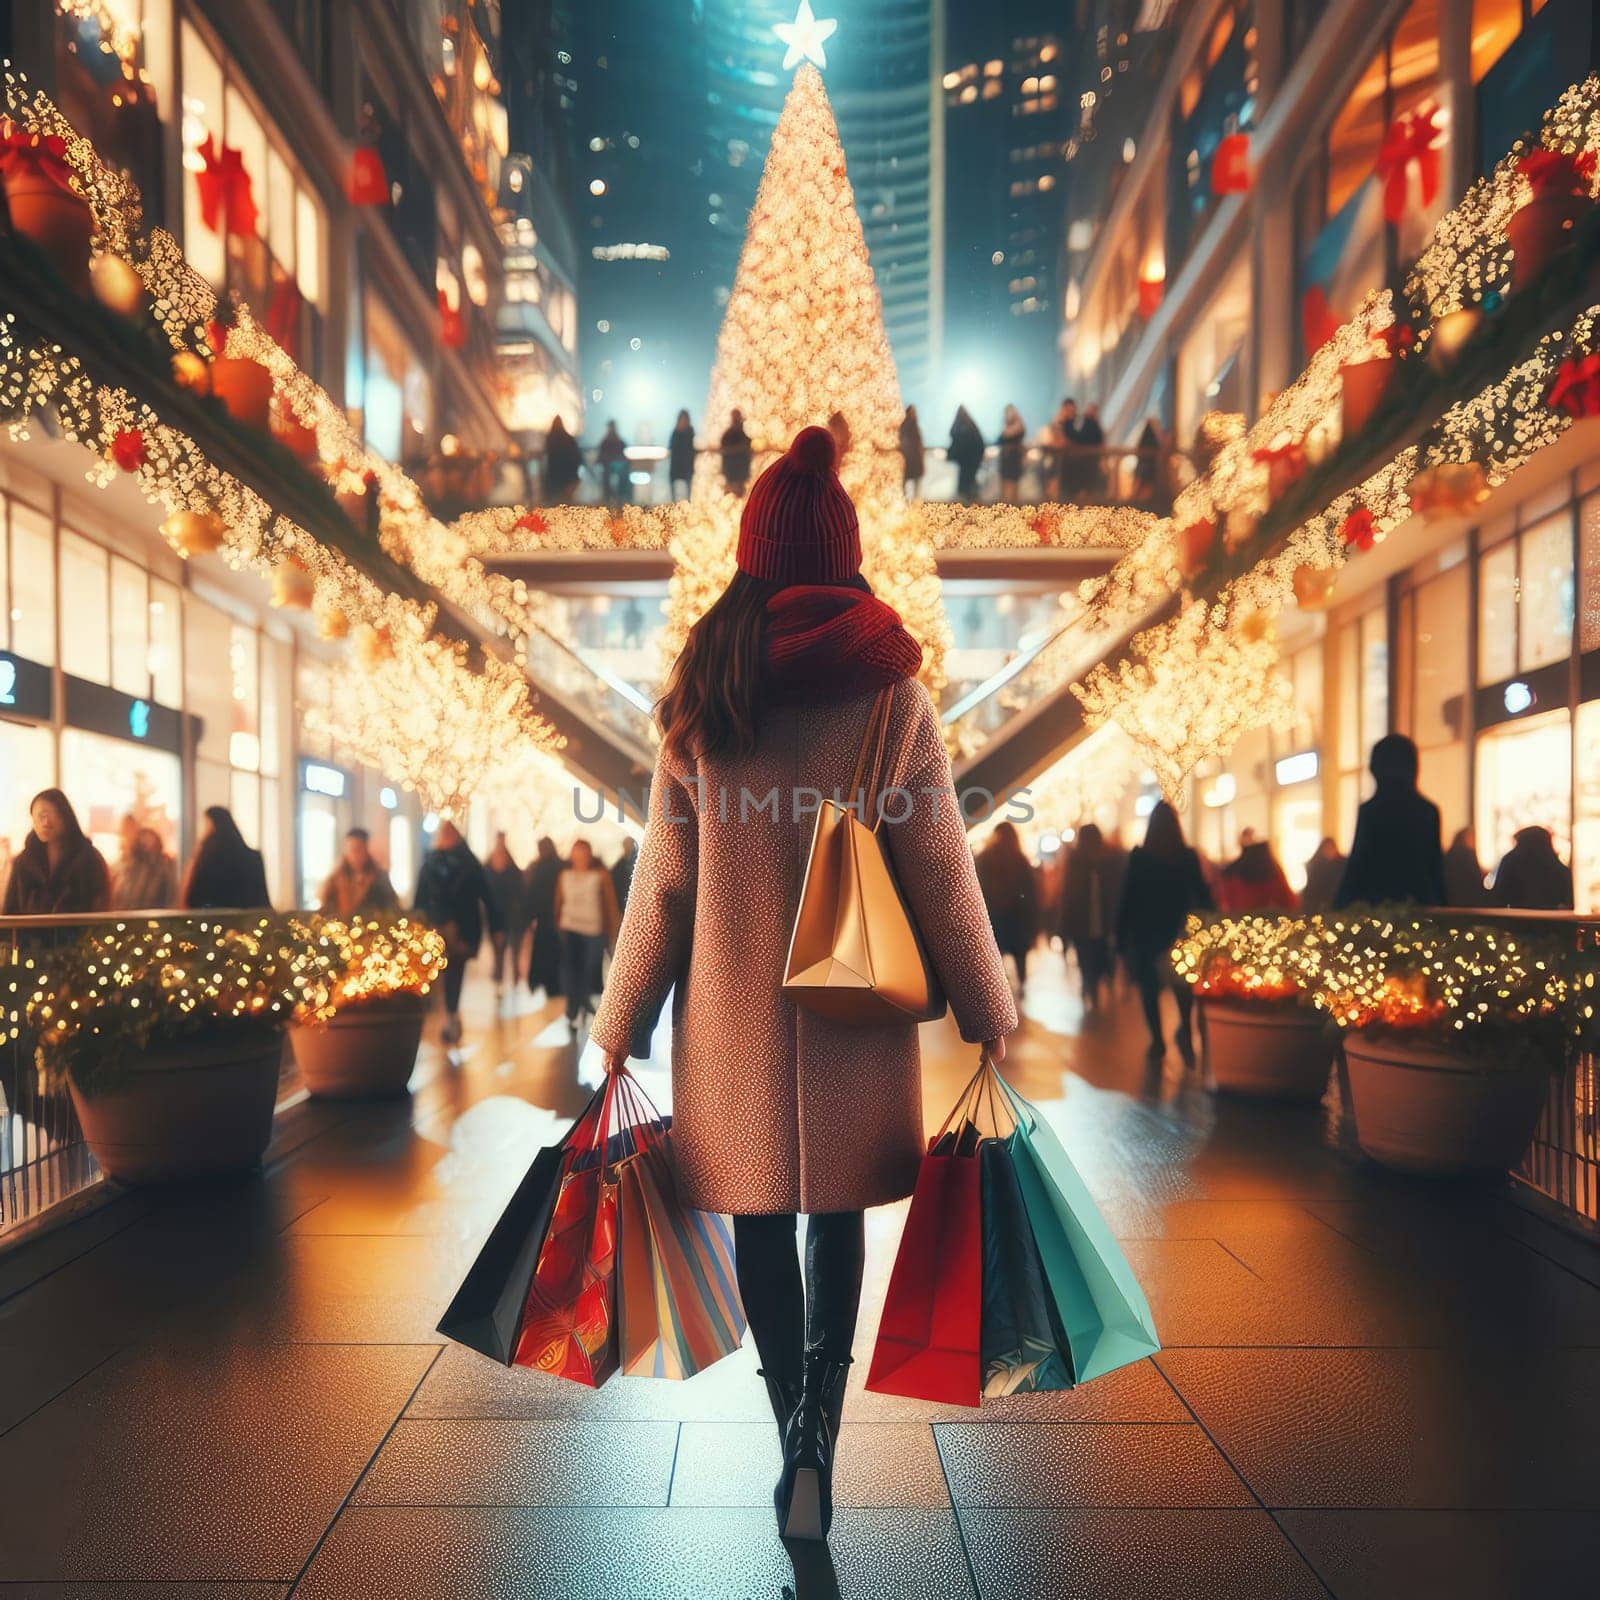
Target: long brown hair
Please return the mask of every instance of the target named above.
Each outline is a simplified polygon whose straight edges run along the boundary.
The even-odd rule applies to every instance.
[[[785,585],[775,581],[756,579],[738,570],[724,592],[692,627],[656,708],[665,747],[681,760],[713,755],[741,757],[750,754],[755,748],[757,703],[763,670],[768,600]]]

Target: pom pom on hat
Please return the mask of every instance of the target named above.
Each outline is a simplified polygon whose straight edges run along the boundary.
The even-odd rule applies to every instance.
[[[742,513],[737,553],[738,569],[753,577],[792,584],[841,584],[856,576],[862,560],[856,508],[835,473],[837,454],[834,438],[827,428],[811,425],[797,435],[786,453],[764,471],[751,489]]]

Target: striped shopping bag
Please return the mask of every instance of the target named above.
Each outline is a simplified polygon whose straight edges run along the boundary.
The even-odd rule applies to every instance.
[[[685,1379],[739,1348],[746,1323],[736,1285],[731,1230],[725,1217],[682,1206],[675,1193],[670,1134],[646,1148],[619,1168],[617,1315],[620,1366],[628,1375]]]

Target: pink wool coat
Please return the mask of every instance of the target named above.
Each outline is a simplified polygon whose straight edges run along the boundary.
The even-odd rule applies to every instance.
[[[917,1028],[912,1024],[852,1028],[795,1006],[780,990],[815,818],[806,790],[847,797],[873,696],[841,703],[764,710],[755,753],[744,759],[661,760],[652,785],[650,811],[613,963],[591,1037],[606,1051],[622,1051],[673,985],[673,1114],[682,1198],[697,1209],[732,1213],[856,1211],[910,1194],[924,1146]],[[1015,1007],[981,897],[934,705],[922,685],[908,680],[895,687],[883,783],[910,793],[890,797],[886,829],[895,870],[964,1039],[975,1042],[1003,1035],[1017,1026]]]

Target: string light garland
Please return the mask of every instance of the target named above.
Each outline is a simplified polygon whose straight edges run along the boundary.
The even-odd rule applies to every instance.
[[[343,1012],[370,1002],[404,995],[426,997],[446,965],[446,942],[440,933],[416,919],[400,916],[342,919],[311,918],[296,926],[330,959],[327,968],[304,986],[294,1015],[297,1022],[313,1024],[328,1021]]]
[[[1191,916],[1185,936],[1173,947],[1171,958],[1174,974],[1201,998],[1251,1004],[1314,1006],[1322,979],[1324,946],[1320,924],[1306,918],[1246,916],[1208,920]]]
[[[48,1080],[59,1085],[69,1075],[81,1093],[115,1082],[145,1052],[211,1036],[269,1035],[283,1029],[304,999],[326,982],[336,957],[334,946],[320,944],[296,919],[267,916],[243,925],[203,920],[130,922],[91,932],[42,963],[25,1014],[36,1039],[38,1065]]]

